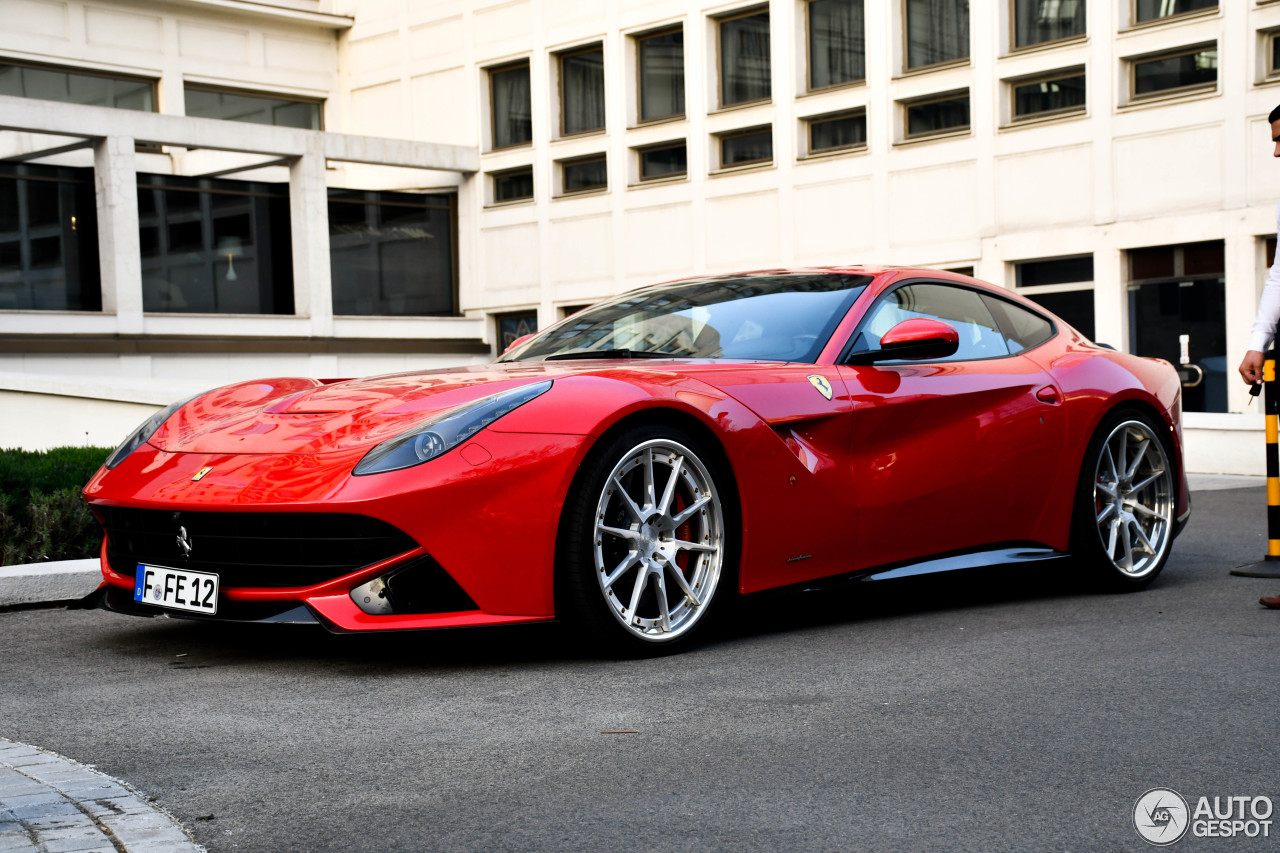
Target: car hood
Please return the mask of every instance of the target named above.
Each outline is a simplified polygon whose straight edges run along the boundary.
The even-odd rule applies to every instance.
[[[270,379],[225,386],[198,397],[171,417],[149,442],[164,451],[218,454],[311,454],[371,447],[444,412],[496,393],[532,383],[586,373],[623,378],[627,373],[666,374],[671,377],[725,367],[725,362],[693,362],[683,360],[634,362],[511,363],[406,373],[339,381],[292,378]]]

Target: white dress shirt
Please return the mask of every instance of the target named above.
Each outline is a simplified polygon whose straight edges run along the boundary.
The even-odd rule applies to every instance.
[[[1252,328],[1248,349],[1264,353],[1272,342],[1277,324],[1280,320],[1280,204],[1276,211],[1278,248],[1274,262],[1270,270],[1264,287],[1255,321]]]

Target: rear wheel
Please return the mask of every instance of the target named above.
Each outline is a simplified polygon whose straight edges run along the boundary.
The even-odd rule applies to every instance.
[[[1176,497],[1173,465],[1157,428],[1144,414],[1125,412],[1107,418],[1095,434],[1086,453],[1078,487],[1074,516],[1073,551],[1093,568],[1097,577],[1112,589],[1136,589],[1147,585],[1160,573],[1167,559],[1174,534]]]
[[[729,478],[720,472],[716,459],[695,438],[672,426],[639,426],[615,436],[593,454],[578,477],[567,505],[561,541],[563,581],[568,616],[611,653],[636,654],[657,653],[675,648],[705,623],[712,606],[723,596],[721,588],[729,568],[726,493]]]

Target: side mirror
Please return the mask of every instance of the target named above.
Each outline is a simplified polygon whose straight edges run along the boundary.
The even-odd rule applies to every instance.
[[[936,320],[917,318],[903,321],[892,328],[881,337],[879,351],[859,354],[860,360],[877,361],[904,359],[920,360],[945,358],[954,354],[959,347],[959,334],[954,327]]]
[[[534,333],[530,333],[519,337],[512,341],[503,351],[504,355],[534,337]]]

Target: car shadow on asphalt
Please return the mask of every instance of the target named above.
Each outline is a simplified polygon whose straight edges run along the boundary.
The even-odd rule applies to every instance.
[[[303,661],[405,669],[540,665],[608,661],[565,625],[550,623],[412,632],[333,635],[319,627],[200,622],[178,618],[141,619],[103,613],[102,618],[112,620],[113,647],[120,653],[164,660],[168,666],[185,669],[219,666],[252,666]],[[897,580],[854,583],[850,586],[811,592],[767,592],[741,597],[683,653],[694,654],[722,649],[758,636],[894,619],[906,616],[1097,594],[1076,572],[1064,571],[1062,564],[1038,569],[992,567]],[[1178,583],[1167,576],[1159,583]]]

